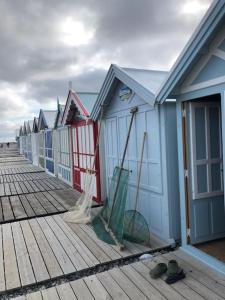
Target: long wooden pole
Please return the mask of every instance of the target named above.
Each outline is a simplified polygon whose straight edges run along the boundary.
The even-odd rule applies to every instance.
[[[130,112],[132,115],[131,120],[130,122],[127,136],[125,146],[121,163],[119,173],[118,178],[114,195],[112,203],[112,207],[110,213],[110,215],[108,221],[107,228],[105,229],[109,230],[112,214],[115,204],[116,197],[118,192],[119,185],[121,177],[123,166],[126,154],[127,149],[130,136],[130,134],[133,122],[134,117],[138,110],[138,107],[135,107],[131,109]]]

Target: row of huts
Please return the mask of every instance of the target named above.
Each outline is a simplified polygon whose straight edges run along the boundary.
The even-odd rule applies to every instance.
[[[76,189],[82,191],[86,169],[91,167],[98,134],[99,120],[103,114],[98,157],[95,163],[96,184],[95,189],[95,200],[101,202],[106,198],[114,168],[120,163],[133,107],[139,107],[135,116],[125,159],[125,166],[130,172],[127,200],[127,206],[133,209],[143,133],[147,132],[141,175],[138,209],[144,216],[152,233],[171,244],[180,239],[182,248],[190,254],[225,274],[225,262],[224,255],[225,233],[224,175],[223,177],[225,146],[225,85],[225,0],[215,0],[170,72],[153,71],[136,69],[122,68],[116,65],[111,65],[99,93],[80,93],[70,90],[65,106],[59,105],[55,112],[41,110],[38,118],[24,123],[20,130],[20,151],[29,159],[51,173],[65,181]]]

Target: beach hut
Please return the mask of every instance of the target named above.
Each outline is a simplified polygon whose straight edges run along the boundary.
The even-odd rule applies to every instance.
[[[38,166],[38,149],[39,151],[38,144],[38,118],[34,117],[32,125],[31,134],[31,145],[32,157],[32,161],[34,165]]]
[[[93,168],[95,149],[97,138],[98,132],[97,123],[92,121],[90,117],[89,118],[98,95],[97,93],[85,92],[76,92],[70,89],[68,95],[62,119],[62,126],[69,125],[70,127],[71,144],[72,156],[72,170],[73,178],[72,182],[75,189],[82,192],[84,188],[85,178],[87,170]],[[93,192],[94,197],[93,199],[99,202],[101,201],[100,178],[99,157],[97,153],[94,169],[95,177],[94,191]]]
[[[56,115],[56,111],[52,110],[42,110],[41,108],[39,115],[38,123],[39,139],[39,163],[42,168],[45,168],[46,172],[50,173],[52,176],[54,173],[54,167],[53,146],[53,138],[52,140],[54,124]]]
[[[19,131],[19,152],[22,156],[23,154],[23,147],[24,143],[23,138],[23,127],[21,124]]]
[[[59,156],[60,149],[59,144],[59,132],[57,129],[61,127],[62,127],[62,119],[63,113],[65,106],[59,103],[59,99],[57,99],[57,111],[55,120],[54,124],[53,137],[53,147],[54,165],[54,172],[55,176],[58,176],[58,172]]]
[[[181,215],[182,249],[225,274],[225,258],[224,254],[225,236],[224,175],[225,137],[225,1],[220,0],[214,2],[210,8],[187,45],[181,54],[158,93],[156,99],[156,103],[164,103],[168,97],[176,98],[177,114],[178,147],[179,161],[179,180]]]
[[[31,140],[31,136],[33,125],[33,120],[30,120],[26,122],[26,148],[25,157],[31,162],[33,161],[32,156],[32,151]]]
[[[154,100],[156,92],[167,76],[167,72],[126,68],[122,68],[116,65],[111,65],[101,89],[95,105],[90,116],[92,120],[96,122],[99,119],[102,105],[103,105],[103,128],[101,136],[100,149],[101,185],[102,200],[104,200],[109,192],[109,187],[113,174],[114,168],[119,165],[122,158],[130,120],[131,118],[131,109],[137,107],[138,111],[135,115],[128,145],[128,150],[126,154],[124,167],[130,171],[126,209],[135,209],[134,203],[137,186],[137,178],[138,166],[140,161],[141,149],[144,134],[146,131],[147,135],[144,147],[144,157],[142,167],[138,204],[139,210],[145,218],[151,233],[171,244],[180,238],[179,195],[178,181],[176,119],[175,101],[167,101],[162,105],[157,105]]]
[[[28,159],[28,128],[27,121],[24,121],[23,128],[23,153],[26,159],[27,157]]]

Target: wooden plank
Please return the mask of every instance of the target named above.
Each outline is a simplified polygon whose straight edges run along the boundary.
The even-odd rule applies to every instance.
[[[64,207],[67,209],[70,209],[71,207],[71,205],[66,202],[62,197],[55,193],[57,192],[54,191],[49,191],[49,195],[50,193],[58,202],[59,203]]]
[[[71,273],[75,271],[77,271],[76,270],[70,259],[63,248],[61,244],[57,238],[52,231],[48,224],[44,218],[38,218],[37,220],[49,243],[60,265],[62,269],[65,274]]]
[[[43,299],[44,300],[60,300],[59,296],[58,295],[57,291],[55,287],[51,287],[53,288],[49,288],[41,291]]]
[[[17,196],[11,196],[10,199],[13,212],[16,219],[19,219],[27,217],[27,215],[21,202],[19,197]]]
[[[11,195],[17,195],[17,191],[15,186],[13,182],[10,182],[9,185],[11,191]]]
[[[104,263],[111,260],[109,256],[91,239],[88,237],[80,227],[78,224],[70,223],[68,224],[72,229],[80,238],[83,242],[98,259],[101,263]]]
[[[34,292],[30,294],[27,294],[26,296],[26,300],[42,300],[42,298],[43,300],[42,295],[40,291],[36,292]]]
[[[65,284],[60,285],[56,287],[58,293],[60,298],[60,300],[75,300],[78,298],[75,295],[73,290],[69,283],[65,283]]]
[[[44,208],[47,212],[48,213],[53,213],[58,212],[58,211],[51,202],[49,202],[45,195],[41,192],[37,193],[36,192],[35,196],[38,200],[39,202]]]
[[[145,295],[148,298],[156,300],[162,300],[167,298],[163,296],[162,295],[157,289],[156,289],[142,276],[133,268],[132,269],[132,265],[126,265],[128,266],[121,267],[120,270],[122,272],[138,287],[138,289],[142,291]],[[125,287],[124,285],[124,289],[126,293]]]
[[[17,194],[23,194],[23,190],[21,188],[19,184],[19,182],[15,182],[15,184],[14,182]]]
[[[117,268],[115,268],[108,271],[108,272],[117,283],[124,291],[129,297],[129,298],[134,300],[139,299],[150,299],[144,295],[142,291],[140,291],[134,283],[130,281],[126,275]]]
[[[23,182],[19,182],[20,187],[22,191],[22,193],[25,193],[23,194],[28,193],[28,191],[26,187]]]
[[[9,197],[3,197],[1,198],[2,202],[2,206],[4,221],[13,220],[15,218],[13,212],[13,210],[12,210]]]
[[[56,222],[68,237],[73,244],[79,252],[87,264],[91,267],[100,263],[100,262],[92,253],[86,246],[81,239],[77,236],[75,232],[73,232],[71,228],[58,216],[55,216],[53,217]]]
[[[30,204],[25,195],[19,195],[20,200],[28,217],[32,217],[35,216],[35,213]]]
[[[4,221],[3,215],[2,204],[2,200],[0,196],[0,223]]]
[[[11,193],[10,188],[8,183],[4,183],[5,195],[7,196],[11,195]]]
[[[18,268],[17,265],[16,255],[14,245],[12,233],[10,224],[3,224],[2,227],[3,243],[4,261],[5,271],[6,289],[13,289],[21,286]]]
[[[3,254],[4,256],[3,251],[4,251],[3,246],[3,241],[2,230],[2,226],[0,226],[0,292],[5,290],[6,287],[5,278],[4,265]]]
[[[43,195],[48,199],[51,204],[52,202],[52,205],[54,205],[58,211],[65,211],[66,209],[63,205],[58,202],[51,194],[48,193],[50,192],[43,192]]]
[[[33,181],[29,181],[29,184],[33,187],[31,188],[35,191],[33,192],[39,192],[39,189],[38,188]]]
[[[29,221],[22,221],[20,222],[24,237],[27,247],[30,258],[33,268],[34,272],[37,282],[38,282],[49,279],[50,277],[49,275],[43,259],[38,246],[36,242],[35,238],[28,222]]]
[[[145,260],[147,261],[139,262],[132,264],[132,268],[133,266],[137,272],[142,276],[163,295],[166,299],[171,300],[175,300],[173,299],[180,300],[185,298],[171,286],[166,283],[165,281],[160,278],[156,280],[151,278],[149,274],[150,269],[154,268],[155,264],[156,263],[149,261],[151,260]]]
[[[68,256],[76,269],[76,270],[80,270],[88,268],[88,266],[86,262],[83,259],[80,254],[74,246],[72,242],[70,240],[64,233],[60,227],[54,220],[52,217],[45,217],[45,219],[52,230],[59,240],[65,251]]]
[[[62,269],[61,268],[57,260],[53,251],[48,242],[48,241],[45,236],[36,219],[30,219],[29,222],[41,252],[47,268],[51,278],[57,277],[63,275]]]
[[[83,279],[80,279],[70,282],[70,284],[78,300],[94,300],[94,298],[91,293],[84,280]]]
[[[42,206],[35,196],[35,194],[27,194],[26,197],[28,201],[36,215],[43,215],[47,213],[47,212]]]
[[[80,228],[96,243],[97,243],[99,247],[103,250],[103,252],[107,253],[107,255],[111,258],[109,259],[116,260],[122,258],[122,255],[121,255],[115,250],[114,249],[111,245],[104,242],[96,237],[95,233],[90,228],[88,225],[80,224],[79,223]],[[120,251],[121,253],[123,252],[121,251]]]
[[[35,192],[35,191],[30,184],[30,182],[28,181],[23,181],[23,183],[26,187],[28,191],[28,193],[32,193]]]
[[[105,287],[103,285],[100,281],[95,275],[92,275],[85,278],[84,279],[84,280],[92,294],[96,300],[101,300],[112,299],[112,298]],[[120,297],[118,298],[114,298],[116,299],[120,299]]]
[[[187,258],[188,262],[179,257],[179,252],[175,250],[174,254],[164,256],[163,259],[168,260],[172,259],[176,259],[180,265],[180,267],[184,269],[186,273],[197,281],[204,285],[211,290],[216,294],[223,298],[225,298],[225,286],[218,282],[216,278],[214,277],[210,277],[208,273],[206,273],[199,271],[196,267],[196,263],[194,267],[189,260],[189,256],[187,256]]]
[[[5,196],[5,192],[4,185],[2,182],[0,185],[0,197],[3,196]]]
[[[33,271],[26,245],[24,240],[22,231],[19,222],[15,222],[17,223],[12,223],[12,231],[15,247],[16,254],[18,265],[21,282],[22,286],[27,285],[36,282]]]
[[[96,275],[97,277],[105,288],[112,298],[113,299],[118,299],[125,300],[130,299],[123,290],[118,284],[107,272],[103,272]],[[135,298],[138,299],[143,299],[141,298]]]

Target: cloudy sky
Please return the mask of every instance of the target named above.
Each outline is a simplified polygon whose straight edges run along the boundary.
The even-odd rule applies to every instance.
[[[61,104],[65,102],[68,89],[68,82],[72,81],[74,89],[78,91],[99,91],[107,70],[112,62],[122,66],[151,69],[169,70],[187,41],[209,6],[213,0],[93,0],[0,0],[0,10],[1,14],[0,23],[0,142],[14,139],[15,131],[24,120],[32,119],[38,113],[40,108],[49,109],[56,109],[56,97],[59,96]]]

